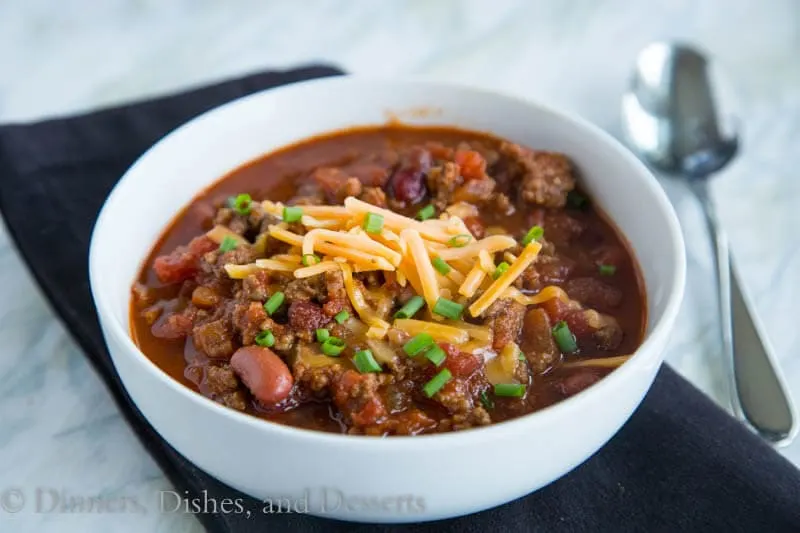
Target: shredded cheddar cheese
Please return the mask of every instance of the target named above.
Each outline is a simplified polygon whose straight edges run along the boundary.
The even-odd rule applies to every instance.
[[[408,244],[410,255],[418,273],[422,290],[422,294],[428,304],[429,308],[433,308],[440,296],[439,284],[436,276],[436,272],[432,264],[424,245],[421,235],[415,229],[404,229],[401,233],[401,238],[405,240]]]
[[[401,254],[377,242],[372,240],[363,233],[345,233],[324,229],[313,229],[303,237],[303,254],[313,254],[316,242],[325,242],[350,248],[364,252],[388,260],[391,264],[395,266],[399,264],[401,260]]]
[[[233,279],[243,279],[250,275],[255,273],[261,269],[255,264],[241,265],[229,264],[225,264],[224,267],[229,277]]]
[[[320,220],[309,215],[303,215],[301,218],[301,222],[304,226],[308,227],[317,228],[333,228],[341,226],[341,221],[337,220]]]
[[[303,237],[287,230],[279,225],[268,225],[268,231],[271,236],[280,241],[284,242],[293,246],[302,247],[303,241]]]
[[[454,282],[455,284],[459,285],[463,284],[466,278],[460,271],[454,268],[447,274],[447,278]]]
[[[306,278],[321,274],[328,271],[340,270],[340,263],[333,261],[323,261],[321,262],[307,267],[297,268],[294,272],[294,276],[297,278]]]
[[[518,257],[510,251],[518,246],[516,240],[506,234],[491,234],[476,241],[463,220],[476,214],[476,207],[464,203],[451,206],[440,217],[419,221],[349,196],[342,206],[301,205],[292,207],[302,212],[299,220],[290,225],[283,221],[269,226],[251,246],[258,260],[246,265],[227,264],[223,266],[231,279],[243,279],[261,269],[300,279],[341,271],[347,296],[368,338],[383,339],[391,327],[409,334],[428,333],[438,341],[478,348],[492,343],[492,328],[436,316],[430,312],[442,297],[464,305],[471,316],[478,317],[499,298],[510,298],[525,305],[541,303],[553,298],[566,299],[563,289],[550,285],[534,295],[524,294],[511,285],[536,258],[541,248],[538,242],[529,243]],[[392,325],[371,307],[363,286],[352,277],[355,272],[383,271],[386,281],[409,287],[424,298],[428,310],[416,316],[420,319],[396,319]],[[223,226],[217,226],[206,234],[217,243],[230,236],[238,244],[249,244],[246,239]],[[264,201],[260,205],[266,213],[282,219],[286,206],[279,202]],[[363,226],[364,220],[376,216],[382,217],[382,227],[376,232],[367,232]],[[493,280],[501,256],[510,267]],[[445,262],[449,268],[444,275],[433,266],[435,260]],[[283,243],[281,253],[268,255],[267,250],[274,248],[275,242]],[[467,242],[454,243],[453,236],[463,236]]]
[[[479,259],[479,264],[486,274],[493,274],[496,268],[493,260],[487,251],[488,250],[484,249],[479,251],[478,257]]]
[[[301,256],[296,254],[278,254],[271,256],[271,260],[272,259],[288,263],[292,263],[301,264],[302,260]]]
[[[490,327],[472,324],[461,320],[454,320],[448,319],[443,322],[443,324],[457,328],[466,331],[470,337],[479,341],[492,341],[492,331]]]
[[[389,324],[376,315],[368,306],[364,297],[359,288],[356,286],[352,276],[352,270],[349,264],[341,262],[339,264],[343,275],[345,290],[352,305],[360,317],[367,325],[388,330]]]
[[[539,304],[552,299],[557,298],[564,302],[568,302],[569,298],[565,291],[559,287],[551,285],[543,288],[537,294],[530,296],[522,293],[513,287],[507,287],[503,293],[503,297],[509,297],[522,304],[527,306],[528,305]]]
[[[483,313],[490,305],[499,298],[504,290],[510,286],[513,282],[536,258],[542,246],[538,241],[533,241],[525,247],[523,251],[514,263],[492,283],[486,291],[469,307],[469,311],[472,316],[476,317]]]
[[[281,261],[273,259],[259,259],[254,263],[257,267],[262,269],[275,271],[292,272],[299,266],[298,264]],[[225,266],[231,266],[230,264]]]
[[[435,341],[456,344],[461,344],[465,342],[469,339],[469,335],[466,330],[444,324],[427,321],[411,319],[396,319],[393,324],[394,327],[407,333],[413,336],[422,333],[428,333]]]
[[[628,360],[632,355],[621,355],[619,356],[614,356],[602,358],[593,358],[585,360],[579,360],[566,362],[563,366],[568,368],[585,367],[608,368],[617,368]]]
[[[459,248],[449,248],[438,251],[438,256],[446,261],[456,259],[467,259],[477,257],[482,249],[489,253],[495,253],[515,246],[517,243],[513,238],[507,235],[494,235],[473,243]]]
[[[466,277],[464,281],[459,288],[458,293],[469,298],[473,296],[486,276],[486,272],[482,269],[480,263],[476,262],[472,269]]]
[[[421,236],[436,242],[446,243],[452,236],[441,228],[437,227],[433,224],[428,224],[409,218],[386,209],[377,207],[352,197],[345,198],[345,207],[353,213],[357,213],[364,214],[370,212],[383,216],[384,225],[393,230],[414,229],[418,231]]]

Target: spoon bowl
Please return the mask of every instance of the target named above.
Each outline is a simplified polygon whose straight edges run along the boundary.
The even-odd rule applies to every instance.
[[[645,48],[639,55],[629,90],[624,96],[622,103],[623,125],[626,135],[639,154],[650,166],[664,173],[698,179],[703,179],[723,168],[735,157],[739,147],[738,123],[731,117],[722,117],[717,109],[717,102],[723,100],[711,76],[711,66],[705,56],[688,46],[654,43]]]

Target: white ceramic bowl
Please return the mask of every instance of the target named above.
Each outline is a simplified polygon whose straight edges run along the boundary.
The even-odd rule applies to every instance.
[[[637,407],[655,376],[682,297],[685,272],[684,247],[677,219],[665,195],[650,172],[614,139],[589,123],[538,104],[475,89],[430,82],[374,80],[344,77],[301,83],[244,97],[201,115],[163,138],[131,167],[111,193],[102,210],[93,233],[90,254],[91,287],[108,348],[125,387],[145,417],[169,443],[192,462],[224,482],[259,499],[286,497],[302,511],[348,520],[390,522],[429,520],[465,514],[496,506],[547,485],[587,459],[613,435]],[[146,255],[169,222],[199,191],[239,165],[285,145],[313,135],[356,125],[383,124],[391,115],[411,124],[441,124],[486,131],[528,146],[565,152],[576,164],[590,193],[628,238],[645,277],[649,323],[644,344],[626,364],[587,390],[540,412],[483,428],[446,434],[381,439],[323,433],[276,425],[222,406],[174,381],[141,353],[129,335],[129,290]]]

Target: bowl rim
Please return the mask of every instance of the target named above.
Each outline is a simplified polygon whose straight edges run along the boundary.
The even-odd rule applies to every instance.
[[[102,205],[92,232],[89,251],[89,273],[90,287],[98,315],[106,318],[103,329],[104,334],[113,336],[136,364],[144,365],[150,375],[198,407],[250,427],[254,431],[268,432],[283,438],[309,440],[328,446],[371,448],[378,446],[383,450],[403,449],[455,444],[464,445],[471,441],[475,444],[485,443],[505,433],[518,433],[537,425],[547,425],[592,396],[616,387],[636,371],[637,361],[641,364],[646,353],[653,353],[658,344],[664,342],[675,322],[683,297],[686,273],[685,245],[676,213],[666,194],[648,167],[637,158],[618,140],[598,126],[575,114],[538,101],[498,91],[462,84],[417,77],[395,78],[347,75],[309,80],[259,91],[235,99],[205,111],[167,133],[138,157],[117,182]],[[100,243],[115,204],[120,202],[121,191],[139,166],[157,149],[161,150],[172,139],[216,116],[270,95],[274,95],[317,87],[322,90],[331,85],[365,84],[374,83],[471,93],[479,97],[490,99],[503,99],[515,104],[535,108],[572,128],[582,130],[614,152],[614,156],[622,159],[646,186],[665,221],[670,238],[665,254],[671,257],[675,267],[663,312],[629,360],[599,381],[581,392],[540,410],[504,421],[461,431],[384,438],[328,432],[285,425],[267,420],[223,406],[174,379],[147,357],[133,340],[126,326],[117,319],[104,292],[98,290]]]

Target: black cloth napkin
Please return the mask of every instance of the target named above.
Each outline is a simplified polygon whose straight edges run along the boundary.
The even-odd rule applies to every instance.
[[[689,531],[800,532],[800,471],[717,407],[669,367],[663,367],[645,401],[619,433],[603,449],[571,473],[542,490],[498,508],[451,520],[404,526],[382,526],[348,523],[301,515],[268,515],[257,513],[248,521],[242,515],[204,514],[197,516],[210,532],[317,531],[387,531],[397,529],[439,532],[531,531]],[[88,285],[87,257],[90,233],[99,209],[110,189],[133,161],[163,135],[194,116],[221,103],[258,90],[315,77],[335,75],[341,72],[327,67],[313,67],[290,71],[263,73],[172,96],[70,118],[0,127],[0,209],[17,247],[53,307],[90,359],[138,437],[179,491],[198,497],[206,490],[209,498],[246,498],[246,507],[256,510],[262,506],[195,467],[169,446],[152,428],[130,400],[113,367],[100,332]]]

